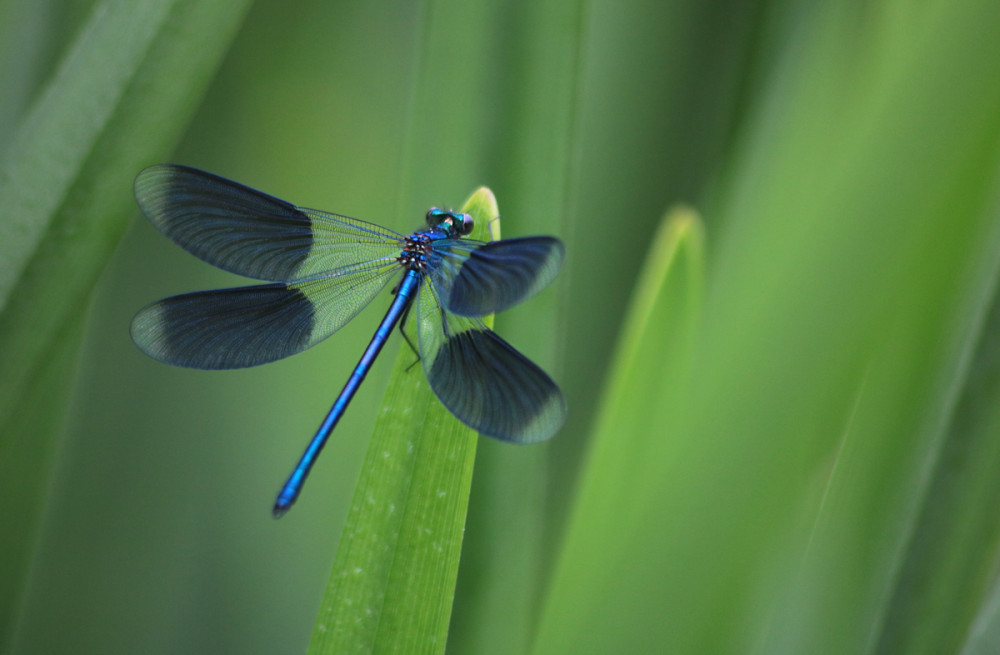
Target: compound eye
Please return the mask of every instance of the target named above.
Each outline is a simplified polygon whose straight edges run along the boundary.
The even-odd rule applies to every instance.
[[[440,209],[436,207],[431,207],[428,211],[426,215],[426,224],[430,227],[436,227],[440,223],[441,217],[444,212]]]
[[[474,227],[474,220],[470,214],[458,214],[457,217],[461,219],[461,224],[456,226],[459,234],[463,236],[470,234]]]

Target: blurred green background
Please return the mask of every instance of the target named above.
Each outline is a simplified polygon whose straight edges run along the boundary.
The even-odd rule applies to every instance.
[[[124,95],[73,167],[49,215],[40,211],[40,246],[92,253],[84,262],[23,249],[26,274],[5,250],[13,293],[0,312],[0,468],[0,559],[4,559],[1,646],[15,653],[295,653],[305,651],[390,367],[383,356],[356,397],[293,512],[278,522],[269,515],[275,493],[353,366],[387,304],[378,300],[333,338],[304,355],[255,369],[222,373],[175,369],[144,357],[130,342],[127,325],[138,308],[165,295],[244,282],[184,254],[136,214],[130,180],[141,166],[167,160],[203,168],[292,201],[410,231],[431,205],[457,206],[481,183],[497,194],[505,237],[555,233],[567,243],[567,265],[553,289],[496,319],[497,331],[559,380],[570,405],[569,423],[549,445],[520,449],[481,440],[449,644],[453,653],[1000,653],[996,584],[1000,511],[999,319],[993,315],[1000,258],[1000,4],[986,0],[575,2],[322,2],[317,0],[217,10],[216,23],[185,18],[193,3],[165,3],[156,43],[195,71],[145,51]],[[0,1],[0,191],[49,183],[29,165],[33,133],[58,163],[64,138],[37,109],[71,83],[56,74],[75,47],[131,3]],[[35,205],[17,200],[0,209],[1,240],[13,245]],[[697,208],[677,233],[655,239],[666,211],[680,202]],[[98,239],[81,238],[90,215],[113,223]],[[85,84],[77,111],[83,124],[91,109]],[[132,26],[116,31],[127,50]]]

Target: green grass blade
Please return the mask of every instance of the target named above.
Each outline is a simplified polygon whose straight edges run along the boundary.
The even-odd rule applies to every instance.
[[[1000,241],[996,210],[1000,93],[982,94],[977,87],[1000,72],[1000,53],[987,38],[967,38],[979,21],[997,25],[1000,12],[986,3],[968,2],[961,11],[948,2],[929,6],[912,30],[873,30],[866,46],[883,54],[875,75],[844,69],[872,86],[853,101],[852,118],[841,125],[854,145],[833,150],[842,158],[809,165],[841,170],[818,216],[850,216],[837,239],[842,265],[828,261],[829,283],[813,291],[832,305],[850,302],[849,313],[841,315],[799,298],[799,309],[825,317],[826,343],[812,345],[817,369],[802,365],[811,389],[826,388],[831,397],[808,405],[785,399],[799,413],[835,411],[834,393],[848,394],[835,459],[814,461],[817,466],[832,466],[803,549],[801,570],[791,565],[778,576],[784,588],[760,652],[799,652],[822,639],[822,652],[870,652],[893,653],[955,652],[967,630],[995,562],[995,527],[991,526],[996,502],[981,471],[960,464],[965,457],[996,452],[998,435],[986,413],[974,431],[962,427],[972,409],[961,397],[978,365],[975,346],[984,333],[984,318],[996,292]],[[918,99],[933,98],[920,114],[906,111]],[[828,234],[813,234],[822,243],[831,244]],[[977,381],[965,393],[981,394]],[[913,18],[904,11],[896,20]],[[845,245],[860,238],[858,247]]]
[[[571,646],[579,640],[578,624],[566,618],[566,614],[596,618],[609,602],[618,603],[606,596],[606,576],[613,573],[613,568],[595,565],[595,553],[629,552],[619,525],[649,501],[647,479],[677,446],[660,429],[674,404],[662,387],[664,379],[682,381],[690,364],[691,345],[700,313],[703,279],[703,239],[700,221],[691,209],[678,208],[669,213],[654,239],[628,313],[618,348],[616,363],[603,399],[593,442],[582,475],[582,482],[539,627],[536,653],[575,652]],[[675,399],[681,396],[681,388],[672,389]],[[621,652],[633,652],[626,644]]]
[[[134,210],[130,183],[138,168],[165,155],[186,123],[249,3],[245,2],[126,2],[119,0],[98,3],[49,81],[18,127],[0,163],[0,303],[0,499],[0,522],[11,537],[5,544],[3,577],[0,582],[0,621],[15,617],[37,519],[38,500],[48,471],[45,462],[19,460],[15,454],[27,452],[18,445],[31,440],[35,457],[47,458],[58,421],[65,403],[64,388],[57,393],[41,384],[57,366],[70,378],[74,360],[71,350],[56,341],[77,338],[66,333],[67,325],[76,326],[94,284]],[[37,472],[32,481],[9,473],[12,468]],[[11,635],[6,625],[0,625],[0,634]],[[8,488],[17,479],[18,489]]]
[[[992,655],[1000,650],[1000,581],[995,580],[988,596],[982,605],[975,621],[970,628],[967,640],[961,651],[961,655]]]
[[[0,532],[0,612],[0,653],[17,652],[13,645],[16,635],[15,631],[22,605],[38,528],[45,503],[44,486],[47,480],[57,441],[52,437],[60,432],[65,414],[60,405],[71,392],[74,380],[72,373],[82,335],[85,314],[82,305],[78,314],[70,319],[52,341],[50,350],[45,352],[44,360],[31,377],[29,386],[22,390],[23,403],[4,425],[4,430],[13,438],[6,445],[0,467],[4,490],[0,502],[0,517],[4,527]]]
[[[309,653],[442,653],[445,649],[460,555],[478,434],[457,421],[433,395],[411,349],[403,346],[399,351],[353,499],[309,647]],[[499,236],[499,214],[493,194],[485,187],[472,195],[462,210],[474,216],[477,228],[472,237]]]
[[[985,270],[979,273],[980,289],[972,297],[966,314],[978,336],[969,339],[964,372],[955,387],[962,392],[949,417],[946,435],[923,491],[919,520],[911,536],[878,641],[877,652],[886,654],[903,653],[928,655],[959,651],[980,608],[985,607],[994,565],[1000,552],[1000,522],[980,518],[991,515],[1000,504],[1000,478],[995,467],[1000,458],[1000,340],[1000,305],[997,294],[1000,277],[1000,253],[984,260]],[[1000,204],[992,209],[993,221],[1000,226]],[[985,320],[979,316],[989,308],[991,313]]]

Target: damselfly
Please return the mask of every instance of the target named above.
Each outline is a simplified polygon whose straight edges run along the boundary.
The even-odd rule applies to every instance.
[[[315,460],[396,324],[403,330],[415,306],[416,350],[433,392],[456,418],[484,435],[514,443],[531,443],[550,438],[563,424],[567,407],[558,387],[547,374],[484,325],[480,317],[504,310],[538,293],[556,276],[564,258],[564,247],[557,238],[541,236],[486,242],[466,239],[473,227],[471,215],[433,208],[426,215],[427,227],[407,236],[364,221],[297,206],[207,172],[177,165],[158,165],[143,170],[135,179],[135,193],[140,209],[159,230],[190,253],[224,270],[271,283],[253,286],[190,293],[163,299],[142,309],[133,320],[130,333],[138,347],[153,358],[173,365],[204,369],[232,369],[268,363],[303,351],[333,334],[367,305],[391,279],[399,279],[390,307],[353,372],[277,497],[272,513],[278,518],[293,505]]]

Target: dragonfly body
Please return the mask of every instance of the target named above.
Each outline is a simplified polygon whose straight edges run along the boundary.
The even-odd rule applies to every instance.
[[[420,284],[420,273],[415,269],[409,269],[396,292],[395,298],[350,377],[304,452],[298,463],[279,493],[273,509],[274,515],[279,516],[288,510],[295,501],[315,461],[351,400],[363,381],[394,328],[412,304]]]
[[[348,322],[396,275],[403,272],[392,303],[353,372],[277,497],[272,513],[280,517],[295,501],[313,464],[392,332],[415,309],[419,356],[433,391],[459,420],[485,435],[516,443],[531,443],[551,437],[563,423],[566,407],[560,390],[544,372],[483,325],[479,317],[506,309],[543,289],[559,270],[564,254],[561,242],[551,237],[531,237],[484,243],[465,238],[473,228],[471,216],[434,208],[427,213],[427,228],[405,236],[363,221],[299,207],[212,174],[182,166],[160,165],[145,170],[136,178],[135,191],[141,210],[159,229],[189,252],[221,268],[274,283],[172,296],[148,306],[136,314],[131,330],[134,342],[148,355],[170,364],[207,369],[237,368],[262,364],[295,354],[321,341]]]

